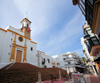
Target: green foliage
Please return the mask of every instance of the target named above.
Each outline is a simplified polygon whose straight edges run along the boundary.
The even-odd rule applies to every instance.
[[[82,56],[81,60],[84,66],[85,66],[87,62],[85,58],[83,57]]]
[[[46,62],[42,61],[42,65],[46,64],[44,63]]]
[[[85,52],[85,50],[82,51]]]

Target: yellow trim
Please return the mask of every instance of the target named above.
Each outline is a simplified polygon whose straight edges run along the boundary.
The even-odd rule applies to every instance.
[[[26,57],[26,49],[24,49],[24,51],[23,62],[27,63],[25,62],[27,62]],[[25,42],[24,46],[26,47],[26,40],[25,38]]]
[[[26,39],[25,37],[25,42],[24,46],[26,47],[27,46],[26,43]]]
[[[16,48],[14,44],[12,47],[10,59],[10,63],[11,62],[14,62],[15,56],[15,48]],[[16,34],[15,34],[13,43],[16,44]],[[13,60],[14,61],[12,61],[12,60]]]
[[[100,0],[97,0],[94,5],[93,20],[92,21],[92,32],[95,33],[96,33],[97,26],[99,15],[100,17]]]
[[[15,48],[16,48],[14,44],[12,47],[10,59],[10,63],[11,62],[14,62],[15,56]],[[12,43],[16,44],[16,35],[15,33],[14,42]],[[12,60],[13,60],[14,61],[12,61]]]
[[[26,51],[27,47],[24,47],[13,43],[12,49],[11,53],[10,62],[12,62],[16,61],[14,60],[15,58],[15,49],[16,47],[23,48],[24,49],[23,62],[27,63],[25,62],[27,62],[26,55]],[[13,60],[14,61],[12,61],[12,60]]]
[[[14,42],[12,43],[16,44],[16,35],[15,33]]]
[[[24,41],[24,38],[21,36],[19,36],[18,39],[21,43],[22,42]],[[19,37],[23,38],[22,39],[22,41],[19,40]]]
[[[27,62],[26,57],[26,49],[24,49],[24,51],[23,62],[27,63],[25,62]]]
[[[25,49],[26,48],[28,47],[21,46],[13,43],[14,46]]]
[[[11,30],[7,29],[7,31],[9,31],[18,35],[20,35],[20,36],[25,38],[31,40],[31,39],[19,34],[20,33],[15,32]]]
[[[6,30],[5,30],[1,28],[0,29],[1,30],[6,32],[9,31],[15,34],[25,38],[31,40],[31,39],[22,35],[21,35],[18,33],[8,29]],[[31,41],[32,43],[37,44],[36,42]]]
[[[1,28],[0,29],[1,30],[5,32],[7,32],[7,31]]]
[[[32,43],[37,44],[36,42],[31,41]]]
[[[13,62],[14,62],[15,56],[15,48],[16,48],[13,44],[12,49],[10,58],[10,62]],[[13,61],[12,61],[12,60],[13,60]]]

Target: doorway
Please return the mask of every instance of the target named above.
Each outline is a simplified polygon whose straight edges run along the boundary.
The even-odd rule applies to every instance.
[[[18,50],[17,51],[16,58],[16,62],[19,63],[21,63],[22,57],[22,51]]]

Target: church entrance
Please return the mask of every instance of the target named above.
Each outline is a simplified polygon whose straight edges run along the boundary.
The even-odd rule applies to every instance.
[[[16,62],[21,63],[22,57],[22,51],[18,50],[17,51],[16,58]]]

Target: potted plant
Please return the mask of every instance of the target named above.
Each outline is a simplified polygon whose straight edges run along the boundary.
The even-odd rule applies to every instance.
[[[46,64],[44,63],[46,62],[42,61],[42,65]]]
[[[87,51],[83,50],[84,53]]]

